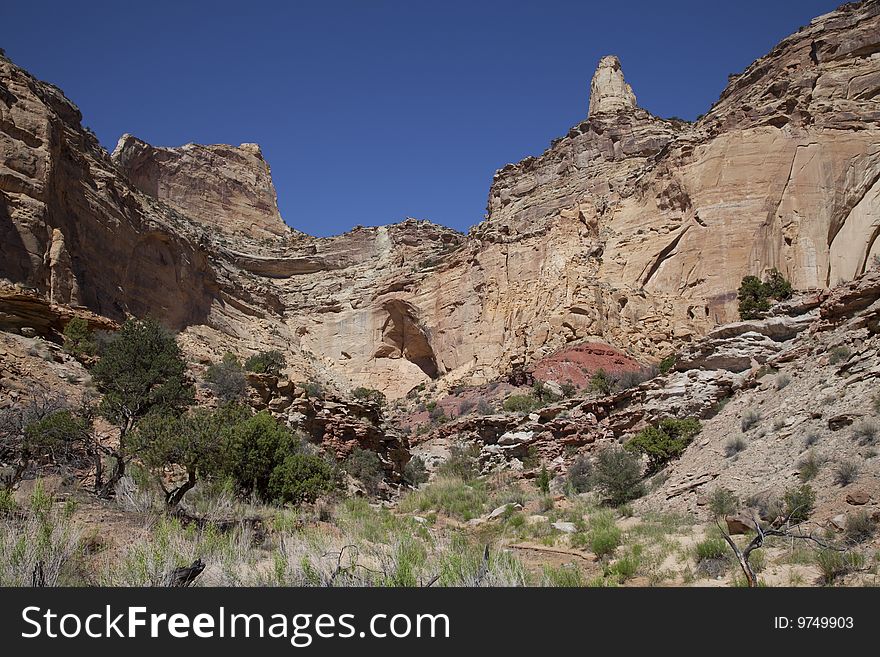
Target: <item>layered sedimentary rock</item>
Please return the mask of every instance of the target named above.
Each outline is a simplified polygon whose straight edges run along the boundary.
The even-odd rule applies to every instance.
[[[179,148],[156,148],[126,133],[119,141],[111,158],[136,188],[148,195],[166,203],[191,219],[227,234],[258,238],[272,238],[285,235],[291,230],[283,221],[277,207],[277,199],[269,168],[258,145],[248,143],[237,146],[188,144]]]
[[[359,228],[336,238],[318,239],[285,228],[279,216],[268,166],[255,145],[157,148],[126,135],[111,158],[81,125],[79,111],[57,90],[0,57],[0,276],[35,289],[55,303],[79,305],[114,319],[150,313],[183,332],[181,343],[198,359],[218,358],[227,348],[244,355],[269,347],[285,351],[296,380],[316,376],[339,387],[368,386],[396,398],[422,382],[444,377],[480,382],[533,363],[567,345],[587,341],[610,344],[643,361],[656,358],[736,317],[736,289],[743,276],[777,268],[798,288],[826,288],[861,274],[880,249],[880,3],[870,0],[818,18],[731,80],[718,102],[696,124],[656,117],[638,106],[617,57],[602,58],[592,80],[589,116],[542,154],[502,168],[491,183],[486,220],[465,235],[414,219],[381,228]]]

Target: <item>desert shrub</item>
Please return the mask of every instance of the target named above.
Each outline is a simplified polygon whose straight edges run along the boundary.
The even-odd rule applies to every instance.
[[[829,353],[829,362],[834,365],[848,361],[853,353],[850,348],[844,345],[840,345],[831,349]]]
[[[622,534],[620,529],[616,525],[612,516],[608,513],[601,513],[595,515],[591,520],[588,536],[589,548],[599,558],[605,557],[611,555],[620,545],[622,541]]]
[[[247,390],[247,380],[242,365],[234,354],[227,352],[220,363],[213,363],[206,369],[205,380],[221,403],[227,403],[242,400]]]
[[[755,409],[750,408],[744,411],[741,417],[741,429],[743,432],[747,432],[756,425],[761,419],[761,413]]]
[[[507,412],[528,413],[540,407],[540,402],[531,395],[523,395],[515,394],[507,397],[503,403],[503,410]]]
[[[267,374],[277,376],[286,365],[285,357],[280,351],[274,350],[269,350],[260,352],[251,356],[245,361],[244,366],[246,370],[252,372],[260,374]]]
[[[566,564],[558,567],[554,567],[549,565],[544,565],[541,581],[541,586],[561,588],[580,588],[584,586],[585,582],[581,570],[576,566],[572,564]]]
[[[374,495],[378,492],[379,486],[384,477],[384,469],[380,457],[376,452],[359,448],[355,448],[344,461],[343,468],[348,474],[362,482],[370,495]]]
[[[535,381],[532,390],[532,396],[542,405],[552,403],[559,400],[561,398],[552,392],[549,386],[548,386],[543,382],[539,381]]]
[[[428,475],[424,460],[419,456],[414,456],[407,462],[403,473],[405,482],[412,486],[417,486],[428,481]]]
[[[74,456],[77,449],[83,445],[88,434],[89,427],[87,422],[69,410],[59,410],[26,424],[24,429],[25,447],[31,457],[48,456],[54,463],[62,463],[69,462]]]
[[[849,543],[856,544],[870,539],[875,529],[874,524],[869,514],[864,510],[859,510],[852,513],[847,514],[844,533],[845,538]]]
[[[715,518],[723,517],[735,513],[739,507],[739,500],[735,494],[727,488],[719,487],[713,490],[709,497],[709,509]]]
[[[612,563],[606,566],[603,571],[604,576],[610,578],[617,583],[621,583],[633,577],[638,571],[642,562],[642,547],[639,545],[634,545],[631,549]]]
[[[852,430],[852,437],[858,444],[863,446],[868,445],[873,445],[877,442],[878,432],[878,424],[873,420],[869,419],[865,419],[856,424]]]
[[[536,478],[536,485],[541,493],[548,494],[550,490],[551,475],[544,464]]]
[[[312,380],[301,383],[301,386],[306,398],[319,399],[323,397],[323,387],[319,382]]]
[[[438,405],[434,405],[434,407],[429,410],[429,416],[432,421],[441,424],[446,422],[450,419],[446,414],[445,410],[442,406]]]
[[[807,482],[813,479],[817,475],[821,468],[823,461],[820,456],[816,454],[812,449],[798,462],[798,468],[799,476],[802,482]]]
[[[793,292],[790,282],[786,280],[782,274],[773,268],[763,282],[756,276],[747,276],[743,278],[738,293],[740,318],[744,320],[760,318],[770,307],[770,300],[783,300],[791,298]]]
[[[785,388],[791,381],[791,377],[786,373],[781,373],[776,377],[775,384],[776,390],[781,390]]]
[[[296,453],[287,456],[277,465],[272,469],[268,484],[268,496],[275,501],[285,503],[292,503],[313,502],[323,494],[333,491],[338,485],[337,475],[334,466],[324,459],[314,454],[302,453]]]
[[[617,506],[642,496],[645,493],[641,475],[641,463],[637,456],[623,449],[616,447],[606,447],[599,452],[596,459],[594,480],[596,486],[603,494],[611,505]]]
[[[726,542],[721,537],[713,536],[709,536],[695,545],[695,552],[698,560],[708,560],[721,559],[725,557],[728,549]]]
[[[450,449],[450,455],[447,460],[440,464],[437,471],[439,475],[446,477],[455,477],[463,480],[468,481],[474,478],[478,475],[478,459],[480,450],[478,446],[472,443],[467,445],[453,445]]]
[[[851,484],[858,478],[859,470],[858,464],[853,461],[847,460],[842,460],[836,465],[834,471],[834,482],[842,487]]]
[[[86,320],[79,317],[73,317],[65,326],[63,332],[63,347],[66,352],[76,356],[91,356],[96,354],[98,349],[98,343]]]
[[[658,368],[660,373],[665,375],[672,370],[676,363],[677,357],[675,354],[670,354],[662,359],[659,364]]]
[[[351,392],[355,399],[375,404],[381,406],[385,406],[387,401],[385,395],[381,391],[364,387],[358,387]]]
[[[562,390],[564,398],[570,398],[575,396],[578,392],[578,388],[570,380],[560,385]]]
[[[404,496],[400,501],[399,508],[404,513],[435,511],[465,520],[469,520],[482,514],[488,499],[487,495],[483,487],[477,482],[469,483],[455,477],[440,476],[429,484]]]
[[[490,415],[494,413],[494,409],[488,401],[484,399],[480,399],[477,404],[476,411],[480,415]]]
[[[725,456],[730,457],[734,456],[747,448],[748,444],[744,437],[740,436],[736,436],[726,440],[724,447],[724,452]]]
[[[601,368],[593,374],[590,380],[590,390],[604,396],[610,395],[614,388],[616,383],[615,379],[604,370]]]
[[[572,463],[568,469],[567,476],[567,480],[569,485],[574,492],[579,493],[587,492],[592,486],[592,482],[593,468],[591,460],[585,455],[579,455]]]
[[[660,470],[671,460],[679,457],[687,446],[701,430],[700,422],[695,418],[678,419],[672,418],[666,418],[656,426],[649,427],[641,431],[626,443],[626,449],[647,455],[648,465],[647,473],[652,474]]]
[[[802,445],[804,449],[807,449],[814,446],[818,444],[820,440],[820,436],[816,430],[810,430],[804,437],[802,441]]]
[[[848,555],[832,548],[824,548],[816,552],[816,564],[822,574],[822,583],[828,586],[832,585],[835,579],[849,572],[851,568],[850,560],[848,559]]]
[[[475,401],[471,399],[463,399],[459,404],[458,411],[459,417],[464,416],[471,412],[477,405]]]
[[[816,499],[816,495],[812,488],[809,484],[803,484],[799,486],[787,489],[783,494],[784,512],[791,522],[796,523],[807,520],[814,508]]]

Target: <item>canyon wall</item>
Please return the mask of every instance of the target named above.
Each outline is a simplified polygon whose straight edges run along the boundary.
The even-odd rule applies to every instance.
[[[196,359],[214,359],[228,348],[245,355],[268,347],[286,351],[294,379],[316,377],[341,388],[365,385],[395,397],[432,378],[483,382],[581,340],[606,341],[648,362],[736,317],[736,290],[743,276],[778,268],[800,289],[830,287],[861,274],[880,249],[880,5],[872,0],[822,15],[734,77],[713,107],[695,123],[659,118],[639,106],[617,57],[602,58],[592,79],[588,116],[542,154],[499,169],[490,188],[486,219],[466,235],[415,219],[379,228],[359,228],[335,238],[314,238],[286,227],[279,215],[269,168],[256,145],[158,148],[125,134],[111,157],[82,125],[79,111],[58,91],[0,56],[0,277],[37,290],[55,303],[81,305],[113,319],[152,314],[183,333],[180,341]]]

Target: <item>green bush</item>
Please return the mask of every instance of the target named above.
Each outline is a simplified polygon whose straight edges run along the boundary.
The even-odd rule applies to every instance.
[[[381,391],[364,387],[359,387],[354,389],[352,393],[355,399],[375,404],[379,406],[386,406],[386,396]]]
[[[375,452],[359,448],[355,448],[346,459],[343,466],[344,470],[349,474],[362,482],[366,488],[369,494],[374,495],[378,492],[380,482],[384,479],[384,469],[379,455]]]
[[[719,487],[713,490],[709,497],[709,508],[714,518],[720,518],[735,513],[739,507],[739,500],[735,494],[727,488]]]
[[[664,467],[669,461],[680,457],[684,450],[701,430],[700,422],[695,418],[678,419],[672,418],[666,418],[656,426],[649,427],[641,431],[626,443],[626,449],[647,455],[648,461],[647,475],[655,473]]]
[[[247,380],[242,365],[234,354],[227,352],[220,363],[212,363],[207,369],[204,379],[222,404],[239,401],[244,397],[247,390]]]
[[[273,469],[288,456],[299,452],[302,448],[301,442],[266,410],[251,416],[247,409],[230,407],[227,412],[230,416],[222,431],[223,452],[221,472],[233,479],[241,493],[247,495],[255,493],[265,501],[271,501],[270,481]]]
[[[590,390],[598,393],[604,396],[610,395],[614,389],[616,383],[615,379],[604,370],[601,368],[594,373],[590,380]]]
[[[589,546],[591,551],[598,557],[601,558],[611,555],[620,545],[622,541],[622,534],[620,529],[616,525],[612,516],[606,512],[596,515],[591,520],[591,524],[588,535]]]
[[[480,451],[479,447],[472,443],[466,446],[460,445],[453,445],[450,449],[450,456],[438,468],[438,474],[444,477],[453,478],[459,478],[465,481],[468,481],[476,477],[478,473],[478,458]]]
[[[321,457],[312,454],[302,453],[287,455],[282,462],[273,468],[268,484],[268,491],[270,499],[283,503],[294,503],[313,502],[322,495],[333,491],[338,486],[337,475],[334,466]]]
[[[592,486],[592,482],[593,468],[591,460],[585,455],[579,455],[573,462],[569,468],[567,474],[568,483],[572,490],[577,493],[583,493],[588,491]]]
[[[428,475],[424,460],[419,456],[413,456],[407,463],[404,469],[404,481],[414,487],[419,485],[428,481]]]
[[[604,495],[611,505],[617,506],[642,496],[645,491],[641,475],[641,462],[636,456],[626,450],[616,447],[606,447],[598,453],[595,466],[595,485]]]
[[[285,357],[280,351],[274,350],[267,350],[251,356],[245,362],[244,367],[248,371],[260,374],[267,374],[277,376],[286,365]]]
[[[319,382],[311,380],[303,383],[301,385],[306,398],[319,399],[323,397],[323,387]]]
[[[76,356],[91,356],[96,354],[98,349],[98,345],[93,332],[90,328],[88,323],[85,319],[78,317],[73,317],[65,326],[63,332],[63,347],[66,352]]]
[[[660,373],[665,375],[670,372],[675,365],[677,360],[676,354],[670,354],[661,360],[659,364],[659,369]]]
[[[791,522],[796,523],[802,522],[808,519],[813,510],[815,505],[816,495],[812,488],[809,484],[803,484],[800,486],[787,489],[783,494],[784,512]]]
[[[831,349],[829,353],[829,362],[834,365],[836,365],[848,361],[852,354],[851,349],[844,345],[838,346]]]
[[[578,389],[570,380],[562,384],[561,385],[561,389],[565,398],[570,398],[576,396]]]
[[[761,318],[770,308],[770,300],[785,300],[791,298],[793,291],[791,285],[780,272],[773,268],[763,282],[757,276],[747,276],[743,278],[738,293],[740,318],[744,320]]]
[[[59,410],[27,424],[24,429],[26,449],[31,456],[49,456],[54,463],[68,462],[74,455],[75,451],[85,443],[89,428],[87,422],[68,410]]]
[[[548,494],[550,490],[551,475],[544,464],[536,478],[536,485],[541,493]]]
[[[540,407],[540,402],[531,395],[518,395],[514,394],[506,398],[503,403],[503,410],[507,412],[528,413]]]
[[[708,537],[696,544],[695,551],[698,560],[720,559],[725,557],[728,547],[725,541],[720,537]]]

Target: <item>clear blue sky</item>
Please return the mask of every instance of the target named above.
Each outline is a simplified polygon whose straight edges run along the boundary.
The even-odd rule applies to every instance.
[[[589,82],[599,57],[617,53],[641,106],[658,115],[693,119],[718,98],[729,73],[738,72],[813,17],[834,9],[836,0],[638,1],[367,1],[264,2],[260,0],[197,2],[154,0],[142,2],[4,0],[0,16],[0,45],[15,62],[66,91],[108,150],[125,131],[156,145],[258,142],[272,168],[282,214],[290,225],[315,235],[334,235],[357,225],[387,224],[412,215],[464,230],[483,219],[492,174],[507,163],[538,153],[586,116]]]

